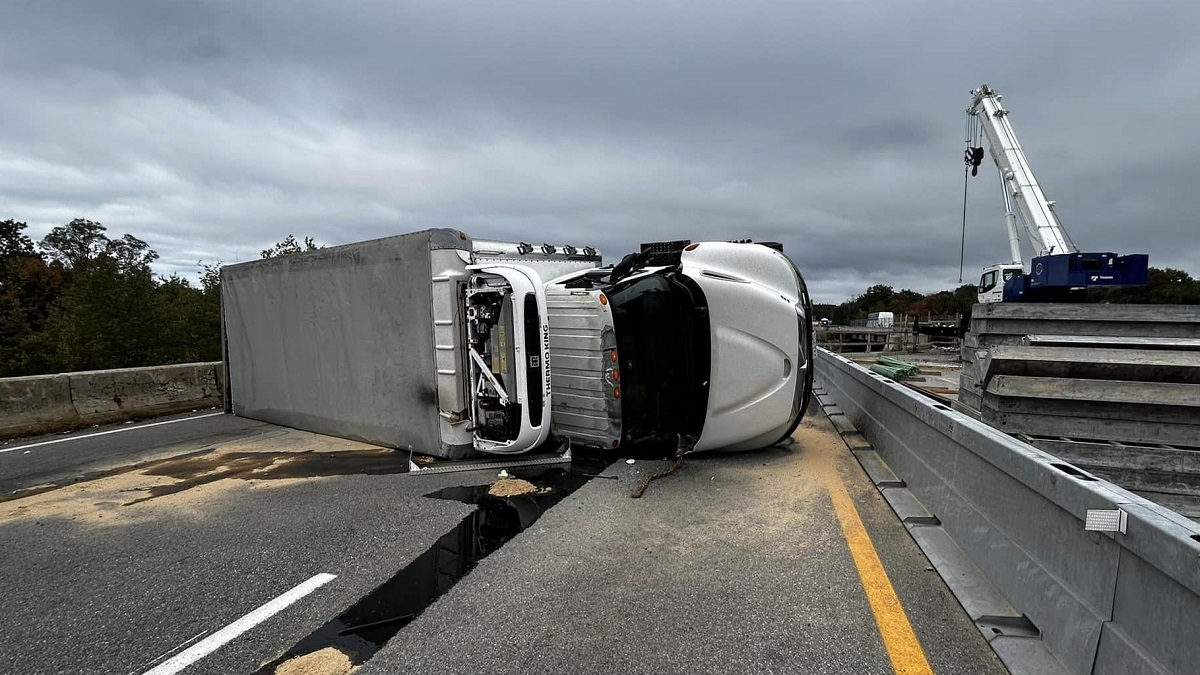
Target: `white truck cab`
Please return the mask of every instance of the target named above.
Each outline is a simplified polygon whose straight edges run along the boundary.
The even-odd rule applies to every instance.
[[[761,244],[705,242],[685,247],[681,257],[681,272],[698,284],[707,302],[710,340],[710,383],[703,428],[695,449],[745,450],[768,446],[786,439],[795,430],[807,405],[811,387],[811,309],[806,287],[796,267],[781,251]]]
[[[810,396],[812,342],[810,301],[801,275],[778,247],[747,242],[673,242],[647,245],[612,268],[591,270],[558,279],[549,285],[552,390],[555,432],[583,445],[608,448],[628,446],[674,449],[682,437],[694,438],[693,450],[741,450],[768,446],[786,439],[799,423]],[[591,323],[582,317],[579,307],[593,307]],[[596,347],[580,353],[582,339]],[[580,299],[569,310],[564,297]]]
[[[990,303],[1003,301],[1005,285],[1012,279],[1020,277],[1024,274],[1023,263],[1005,263],[991,266],[985,269],[981,276],[978,286],[977,303]]]

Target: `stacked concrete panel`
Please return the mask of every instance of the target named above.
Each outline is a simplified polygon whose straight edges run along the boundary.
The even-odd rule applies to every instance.
[[[1155,500],[1200,518],[1200,446],[1200,306],[1015,304],[976,305],[962,353],[964,363],[958,400],[991,426],[1017,436]],[[1167,464],[1157,461],[1164,450],[1173,458]]]

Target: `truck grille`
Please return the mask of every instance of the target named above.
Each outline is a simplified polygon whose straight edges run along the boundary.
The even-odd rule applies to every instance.
[[[616,348],[616,337],[613,330],[610,309],[599,301],[600,292],[552,288],[547,290],[547,303],[551,376],[551,414],[555,434],[586,446],[611,448],[619,444],[621,436],[621,406],[615,393],[618,383],[612,378],[616,365],[611,356]]]

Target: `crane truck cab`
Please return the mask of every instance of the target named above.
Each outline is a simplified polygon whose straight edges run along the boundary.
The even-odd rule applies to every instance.
[[[983,271],[978,285],[977,302],[982,303],[1000,302],[1005,300],[1005,288],[1015,279],[1019,280],[1024,274],[1023,265],[1018,263],[1005,263],[988,267]]]

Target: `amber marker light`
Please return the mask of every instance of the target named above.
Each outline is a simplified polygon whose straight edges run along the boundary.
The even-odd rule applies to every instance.
[[[606,305],[608,304],[608,300],[605,294],[604,293],[600,293],[598,297],[601,305]]]
[[[686,251],[691,251],[696,249],[699,245],[699,243],[693,243],[688,245],[683,249]]]
[[[614,349],[610,351],[610,360],[614,363],[616,363],[618,359],[617,353],[618,352]]]
[[[619,399],[621,395],[621,392],[619,387],[615,387],[613,391],[613,395],[615,399]]]

